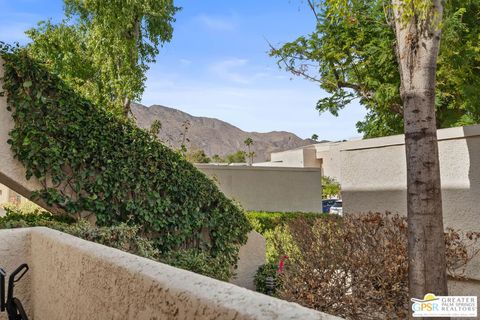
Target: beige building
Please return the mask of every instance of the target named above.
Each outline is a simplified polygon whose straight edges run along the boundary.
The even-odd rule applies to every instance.
[[[316,149],[318,145],[313,144],[286,151],[271,153],[271,158],[270,162],[253,163],[253,166],[262,167],[266,166],[277,167],[285,167],[308,168],[321,168],[321,160],[316,157]]]
[[[330,176],[340,181],[340,166],[338,160],[340,153],[341,146],[344,142],[323,142],[281,152],[271,153],[271,162],[254,163],[253,166],[267,166],[284,167],[307,168],[321,168],[322,175]]]

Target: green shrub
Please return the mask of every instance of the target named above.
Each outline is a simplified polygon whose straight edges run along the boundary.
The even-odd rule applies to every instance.
[[[120,118],[78,95],[55,75],[50,73],[37,61],[32,60],[25,49],[3,48],[1,54],[5,61],[4,88],[15,125],[10,134],[9,144],[14,155],[25,167],[27,178],[34,177],[45,186],[34,194],[51,207],[78,217],[83,213],[95,214],[98,226],[113,226],[122,223],[140,227],[139,233],[153,240],[156,248],[163,254],[186,248],[200,250],[209,257],[222,260],[224,270],[229,270],[237,262],[239,247],[246,242],[250,226],[242,211],[220,192],[215,184],[180,155],[162,144],[146,131],[139,128],[130,120]]]
[[[193,151],[188,151],[185,156],[186,159],[190,162],[195,164],[198,163],[210,163],[211,161],[211,159],[206,155],[204,150],[191,150]]]
[[[279,226],[285,225],[294,220],[299,218],[313,221],[320,218],[324,218],[328,216],[328,214],[316,213],[292,212],[263,212],[251,211],[247,212],[246,216],[254,230],[262,234]]]
[[[118,225],[106,227],[96,227],[84,220],[82,220],[74,224],[63,227],[64,226],[52,226],[56,229],[65,232],[83,239],[101,244],[134,254],[155,260],[159,259],[160,254],[153,241],[148,239],[140,234],[141,227],[122,223]]]
[[[70,234],[83,239],[101,244],[155,260],[159,259],[159,252],[155,247],[152,241],[140,235],[140,227],[128,225],[123,223],[115,226],[105,227],[97,227],[84,220],[77,221],[71,217],[66,215],[53,215],[46,211],[38,211],[25,213],[17,209],[9,207],[5,216],[0,218],[0,229],[31,227],[43,226]]]
[[[64,215],[53,215],[46,211],[42,211],[38,209],[31,211],[27,211],[27,213],[20,208],[14,206],[8,205],[10,206],[3,206],[6,212],[6,216],[0,217],[0,229],[13,228],[23,227],[46,226],[57,223],[66,225],[74,223],[76,220],[70,216]]]
[[[257,292],[262,292],[260,293],[268,294],[268,290],[266,286],[266,279],[271,276],[275,282],[275,288],[272,295],[275,295],[275,292],[279,285],[278,280],[279,280],[277,276],[278,264],[270,262],[260,266],[257,271],[254,278],[254,284]]]
[[[266,260],[271,263],[278,263],[281,257],[288,256],[290,260],[294,261],[301,256],[299,249],[296,244],[293,238],[289,229],[288,225],[278,225],[275,229],[267,231],[264,235],[266,242]],[[307,221],[303,219],[299,220]]]
[[[288,223],[300,219],[303,221],[308,221],[312,224],[319,219],[336,219],[336,217],[329,216],[325,214],[313,213],[291,212],[284,213],[278,212],[274,213],[270,212],[247,212],[247,217],[254,230],[262,234],[266,240],[266,257],[267,263],[258,268],[254,280],[256,291],[263,293],[267,293],[264,280],[268,277],[274,277],[277,290],[281,284],[277,272],[279,261],[283,256],[287,256],[291,259],[295,260],[300,254],[299,250],[294,241],[288,229]]]
[[[231,163],[245,163],[246,161],[246,152],[244,151],[237,151],[237,152],[230,154],[226,156],[226,162]]]
[[[0,206],[4,208],[5,210],[9,209],[12,211],[20,212],[24,214],[28,213],[32,213],[44,211],[41,207],[34,203],[30,201],[23,201],[19,203],[5,203],[1,205]]]

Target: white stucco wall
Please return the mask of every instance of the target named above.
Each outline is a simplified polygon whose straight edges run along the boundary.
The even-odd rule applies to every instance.
[[[26,263],[31,267],[31,237],[29,229],[14,229],[10,230],[0,230],[0,265],[7,273],[5,281],[6,285],[5,290],[7,290],[8,282],[8,278],[13,271],[22,264]],[[31,291],[32,272],[28,271],[22,279],[15,284],[14,293],[14,297],[19,297],[30,319],[32,316],[32,305],[33,297]],[[0,320],[7,320],[6,312],[2,312],[0,315]]]
[[[296,167],[321,168],[322,170],[322,175],[328,176],[340,180],[340,167],[339,162],[340,156],[340,148],[341,142],[324,142],[316,144],[285,151],[272,153],[270,162],[258,163],[253,165],[258,166]]]
[[[87,241],[48,228],[29,228],[31,229],[0,230],[0,261],[9,271],[19,263],[27,261],[30,267],[28,274],[18,285],[18,296],[28,311],[31,320],[42,320],[73,319],[77,320],[106,319],[133,319],[137,320],[150,319],[233,319],[237,320],[266,319],[299,319],[334,320],[339,318],[325,314],[223,282]],[[0,319],[5,319],[5,315],[1,314]]]
[[[269,165],[281,167],[318,168],[321,166],[321,162],[316,157],[316,149],[314,144],[307,146],[291,150],[280,152],[271,153],[271,159]]]
[[[197,164],[196,167],[218,183],[220,189],[228,196],[237,201],[248,210],[291,212],[295,211],[310,212],[322,212],[321,199],[321,172],[320,168],[295,168],[240,166],[214,165]]]
[[[248,235],[248,240],[246,244],[239,249],[239,260],[237,264],[237,268],[235,271],[235,276],[230,282],[237,285],[255,291],[254,278],[259,267],[266,263],[266,240],[262,235],[255,231],[251,231]]]
[[[316,145],[316,152],[315,156],[321,164],[322,171],[322,175],[330,177],[340,181],[341,177],[340,165],[341,159],[341,155],[339,146],[341,145],[341,142],[331,142],[329,143],[324,143]]]

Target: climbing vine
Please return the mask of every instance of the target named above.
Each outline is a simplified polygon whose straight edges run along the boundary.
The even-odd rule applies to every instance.
[[[132,121],[119,118],[109,111],[97,106],[77,94],[57,76],[47,71],[41,62],[33,60],[25,49],[2,46],[1,55],[5,61],[4,88],[15,125],[8,142],[15,157],[25,166],[27,179],[34,178],[41,182],[43,187],[34,194],[54,209],[80,218],[94,214],[98,226],[107,226],[123,223],[140,226],[142,234],[152,239],[159,250],[164,253],[182,250],[195,250],[221,261],[228,268],[236,263],[239,248],[246,240],[246,235],[250,227],[242,211],[220,192],[215,184],[180,155],[157,141],[147,132],[137,127]]]

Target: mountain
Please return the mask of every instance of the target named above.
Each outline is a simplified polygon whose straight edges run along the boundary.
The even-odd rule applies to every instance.
[[[222,157],[240,150],[247,150],[244,142],[248,137],[252,138],[254,142],[252,149],[256,155],[254,161],[257,162],[268,161],[271,153],[290,149],[314,143],[311,139],[304,140],[292,133],[283,131],[276,131],[264,133],[254,132],[246,132],[226,122],[217,119],[204,117],[197,117],[173,108],[157,105],[153,105],[149,107],[139,104],[132,104],[132,112],[139,127],[149,129],[154,120],[159,120],[161,123],[161,128],[159,134],[159,139],[167,145],[178,149],[182,143],[185,124],[188,123],[188,129],[186,135],[187,140],[185,144],[189,150],[204,150],[207,156],[218,155]]]

